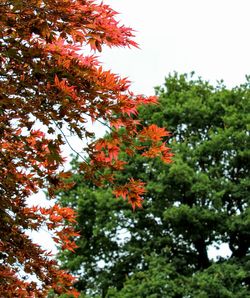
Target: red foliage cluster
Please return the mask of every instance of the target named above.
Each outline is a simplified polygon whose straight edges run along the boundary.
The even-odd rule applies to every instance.
[[[136,119],[137,109],[140,104],[156,103],[156,97],[136,96],[128,90],[129,81],[102,69],[95,56],[86,54],[89,45],[92,50],[101,51],[103,46],[137,46],[133,39],[132,29],[119,25],[115,18],[116,13],[107,5],[88,0],[1,0],[0,5],[0,144],[0,192],[1,196],[0,211],[0,292],[2,297],[44,297],[49,289],[53,289],[57,293],[70,293],[78,295],[73,288],[74,278],[58,268],[56,262],[27,236],[27,231],[38,230],[44,224],[55,233],[54,240],[65,249],[74,250],[76,247],[73,240],[77,235],[72,226],[75,216],[71,209],[56,205],[50,208],[27,207],[26,198],[40,189],[46,188],[51,198],[58,189],[70,187],[64,180],[71,175],[60,170],[64,162],[60,148],[65,142],[63,129],[66,129],[84,139],[91,137],[92,133],[88,131],[86,124],[89,117],[95,121],[99,119],[111,126],[111,134],[109,139],[103,139],[92,143],[85,149],[91,159],[90,163],[83,161],[81,167],[85,175],[95,181],[100,181],[99,170],[105,168],[110,169],[106,175],[102,175],[102,179],[115,184],[114,172],[123,168],[124,162],[118,158],[123,144],[126,144],[127,150],[131,154],[136,151],[135,140],[146,140],[151,142],[151,147],[144,150],[144,155],[150,157],[160,156],[164,161],[169,162],[171,155],[162,140],[169,133],[154,126],[142,129]],[[142,182],[131,179],[125,186],[117,186],[115,193],[128,199],[133,208],[141,206],[141,196],[145,191]],[[40,284],[26,280],[21,274],[35,274]],[[44,132],[34,129],[39,124]]]

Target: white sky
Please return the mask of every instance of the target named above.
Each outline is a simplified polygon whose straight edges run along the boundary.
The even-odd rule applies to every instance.
[[[154,94],[153,87],[164,83],[164,78],[169,72],[189,73],[194,70],[198,75],[214,83],[218,80],[224,79],[227,86],[231,87],[244,82],[246,74],[250,74],[250,19],[249,15],[250,9],[250,0],[156,0],[152,1],[140,0],[104,0],[104,3],[108,4],[115,10],[121,13],[118,17],[124,25],[131,27],[137,31],[135,40],[139,43],[141,49],[105,49],[99,56],[105,68],[110,69],[124,77],[128,77],[133,82],[132,89],[135,93],[141,93],[149,95]],[[55,251],[51,240],[44,234],[33,234],[35,241],[41,244],[41,237],[45,247]],[[221,246],[221,250],[210,249],[210,257],[214,257],[218,254],[230,255],[230,250],[225,246]]]
[[[133,83],[133,90],[140,93],[153,94],[153,87],[163,84],[164,78],[170,72],[177,71],[181,73],[195,71],[197,75],[214,83],[218,80],[224,79],[225,83],[230,87],[245,82],[245,74],[250,74],[250,19],[249,15],[250,9],[250,0],[156,0],[152,1],[140,0],[107,0],[103,2],[108,4],[115,10],[121,13],[118,17],[122,23],[136,30],[136,40],[139,44],[141,49],[117,49],[105,50],[100,57],[106,67],[110,67],[115,72],[130,78]]]

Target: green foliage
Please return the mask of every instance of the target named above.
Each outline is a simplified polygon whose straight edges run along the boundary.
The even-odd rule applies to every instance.
[[[134,212],[121,200],[114,201],[110,191],[97,189],[78,179],[74,189],[60,195],[60,202],[78,209],[78,229],[81,233],[76,253],[67,252],[59,253],[64,267],[79,275],[78,289],[92,297],[121,297],[125,298],[144,297],[181,297],[185,298],[194,297],[250,297],[250,260],[249,256],[250,234],[250,177],[249,173],[250,165],[250,78],[244,84],[231,90],[227,89],[222,83],[215,87],[200,79],[194,79],[187,76],[175,74],[166,78],[164,86],[155,88],[161,105],[140,109],[140,117],[143,124],[155,123],[160,126],[165,127],[172,132],[171,145],[175,155],[172,165],[163,164],[160,160],[150,160],[138,155],[126,158],[131,161],[125,172],[116,177],[121,183],[131,176],[148,182],[143,208]],[[232,251],[231,256],[214,259],[208,258],[209,247],[226,242]]]
[[[236,264],[225,263],[215,264],[211,265],[208,269],[196,272],[191,276],[185,276],[177,274],[174,267],[170,264],[166,264],[166,260],[158,256],[151,258],[149,269],[145,271],[141,271],[134,274],[125,283],[123,288],[119,291],[114,288],[110,288],[107,297],[112,298],[127,298],[142,297],[159,298],[163,297],[172,298],[183,297],[187,298],[191,297],[204,298],[241,298],[249,297],[249,291],[246,285],[242,284],[242,281],[247,277],[247,273],[241,267]]]

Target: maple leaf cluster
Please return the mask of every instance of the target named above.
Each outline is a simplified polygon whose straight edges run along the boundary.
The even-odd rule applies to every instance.
[[[66,141],[63,129],[68,130],[84,140],[94,135],[87,128],[88,118],[94,121],[101,120],[110,126],[111,132],[110,138],[96,141],[89,144],[85,149],[89,156],[90,162],[83,161],[79,169],[88,177],[98,183],[105,181],[115,184],[114,173],[124,168],[125,162],[119,158],[124,143],[131,155],[138,149],[135,144],[139,140],[149,142],[151,146],[142,153],[148,157],[159,157],[166,162],[170,162],[171,154],[163,139],[169,134],[164,130],[153,126],[143,129],[136,118],[138,106],[142,104],[153,104],[157,101],[155,97],[136,96],[128,90],[130,81],[103,69],[94,55],[87,54],[89,46],[94,51],[101,51],[103,46],[138,46],[133,40],[133,30],[119,24],[115,18],[116,13],[107,5],[89,0],[1,0],[0,5],[0,146],[0,192],[1,196],[0,211],[0,257],[1,261],[0,274],[0,293],[5,297],[44,297],[49,289],[54,289],[55,293],[70,293],[77,297],[77,293],[73,288],[74,278],[60,269],[49,253],[33,242],[27,235],[27,231],[38,230],[44,225],[55,234],[54,240],[65,249],[75,250],[74,240],[77,235],[73,228],[75,214],[71,209],[55,205],[47,209],[35,206],[27,207],[26,198],[42,189],[47,189],[50,197],[59,189],[72,187],[72,183],[65,183],[70,174],[61,170],[64,160],[60,149]],[[114,192],[130,202],[133,208],[141,206],[142,196],[145,190],[142,182],[131,179],[126,185],[116,186]],[[41,286],[37,282],[26,280],[25,274],[34,274]],[[106,174],[98,174],[104,169],[110,169]]]

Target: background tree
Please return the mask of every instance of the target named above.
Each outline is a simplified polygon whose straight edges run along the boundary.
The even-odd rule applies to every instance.
[[[136,46],[131,29],[118,24],[115,18],[115,12],[107,5],[88,0],[1,0],[0,5],[0,134],[0,192],[1,196],[0,211],[0,292],[2,297],[22,297],[45,296],[48,289],[53,288],[57,294],[66,291],[78,295],[71,289],[73,277],[58,269],[55,261],[50,258],[49,253],[43,250],[27,236],[27,231],[38,230],[43,224],[54,233],[54,240],[64,249],[75,250],[74,238],[78,235],[71,226],[74,221],[74,212],[69,208],[55,205],[50,208],[29,207],[26,203],[27,197],[41,189],[46,188],[51,198],[58,188],[71,187],[63,181],[71,175],[63,171],[64,158],[61,153],[61,148],[66,142],[71,146],[65,136],[69,133],[75,134],[86,143],[85,151],[90,157],[90,164],[83,159],[79,169],[88,177],[99,184],[104,181],[114,184],[113,172],[122,169],[124,164],[119,158],[118,154],[121,149],[120,143],[124,141],[131,154],[136,148],[134,143],[138,138],[142,138],[156,148],[155,155],[160,155],[166,162],[169,156],[168,149],[157,140],[151,139],[151,128],[143,129],[136,120],[137,108],[140,103],[156,103],[156,97],[135,96],[129,89],[129,81],[102,69],[94,55],[88,55],[90,49],[101,51],[103,45],[111,46]],[[141,205],[141,195],[144,191],[142,183],[131,179],[123,186],[119,186],[116,191],[123,194],[134,207]],[[111,128],[111,139],[93,142],[94,135],[87,129],[88,119],[103,121]],[[29,274],[35,275],[39,282],[31,282],[26,279]],[[117,129],[121,127],[124,129],[117,134]],[[99,174],[102,168],[107,170]]]
[[[184,75],[174,75],[167,77],[163,86],[155,88],[161,105],[140,109],[140,119],[145,124],[155,123],[172,131],[171,146],[175,154],[173,163],[169,165],[164,164],[159,160],[151,160],[139,155],[127,158],[133,160],[126,167],[126,171],[118,177],[122,182],[131,176],[147,181],[147,191],[144,195],[143,209],[132,212],[121,199],[116,202],[112,200],[111,192],[96,189],[93,185],[87,184],[78,177],[78,181],[72,190],[61,193],[59,197],[63,205],[70,206],[78,212],[77,229],[81,235],[77,243],[79,247],[74,255],[70,252],[60,253],[60,258],[64,267],[79,275],[78,289],[91,297],[121,297],[125,298],[142,297],[249,297],[250,269],[249,249],[250,241],[250,181],[249,177],[250,161],[250,130],[250,80],[238,87],[227,89],[222,83],[215,87],[205,81]],[[233,253],[229,256],[221,256],[216,260],[209,258],[208,250],[213,245],[219,246],[223,243],[227,243]]]

